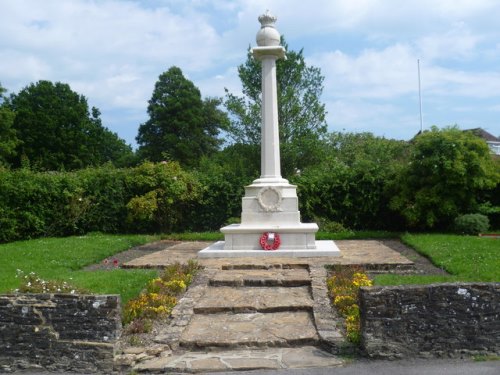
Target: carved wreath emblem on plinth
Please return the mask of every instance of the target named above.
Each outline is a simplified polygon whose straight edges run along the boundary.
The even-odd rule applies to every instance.
[[[258,192],[257,199],[259,204],[264,211],[268,212],[272,212],[281,211],[281,208],[280,208],[282,200],[282,195],[280,191],[274,187],[265,187]]]

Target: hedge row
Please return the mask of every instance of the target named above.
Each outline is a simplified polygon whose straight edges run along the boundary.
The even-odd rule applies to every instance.
[[[214,168],[201,171],[184,171],[176,162],[151,163],[147,162],[137,167],[125,169],[118,169],[110,165],[71,172],[36,172],[25,169],[15,170],[0,170],[0,243],[43,236],[65,236],[97,231],[112,233],[203,231],[216,230],[241,214],[241,199],[244,193],[244,186],[252,182],[252,178],[242,176],[223,168]],[[390,186],[397,172],[389,168],[384,168],[375,162],[364,162],[348,166],[342,163],[331,163],[326,167],[319,166],[291,177],[290,182],[298,185],[301,215],[304,222],[338,223],[352,229],[377,229],[400,230],[406,229],[401,213],[389,209],[391,194]],[[498,218],[498,214],[489,218]]]
[[[175,163],[161,164],[145,163],[138,167],[127,169],[117,169],[111,166],[106,166],[72,172],[33,172],[29,170],[0,171],[0,238],[1,242],[44,236],[61,236],[84,233],[92,231],[114,232],[169,231],[178,229],[190,207],[202,194],[202,185],[190,174],[185,172]]]

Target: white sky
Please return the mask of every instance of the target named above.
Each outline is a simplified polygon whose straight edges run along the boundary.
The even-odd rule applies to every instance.
[[[10,92],[16,92],[31,83],[41,79],[68,83],[74,91],[86,96],[90,105],[101,109],[103,124],[134,146],[139,124],[147,120],[147,104],[159,75],[173,65],[179,66],[187,77],[199,87],[203,96],[224,96],[224,86],[235,94],[241,90],[236,68],[245,61],[248,45],[255,46],[255,35],[259,27],[257,17],[267,9],[278,17],[277,28],[295,51],[303,48],[308,64],[320,67],[325,78],[322,100],[326,105],[329,130],[366,131],[390,138],[410,139],[420,128],[418,93],[417,58],[421,67],[424,128],[457,124],[462,128],[482,127],[495,135],[500,135],[500,1],[496,0],[241,0],[92,0],[0,0],[0,82]]]

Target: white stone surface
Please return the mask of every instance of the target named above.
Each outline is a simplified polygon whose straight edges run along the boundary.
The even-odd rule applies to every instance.
[[[282,248],[275,250],[271,250],[267,251],[262,249],[258,250],[228,250],[224,249],[225,244],[224,241],[220,241],[200,251],[197,255],[201,258],[226,258],[257,257],[293,257],[297,258],[304,257],[340,257],[340,251],[334,242],[335,241],[315,241],[315,249],[307,249],[297,250]]]
[[[199,254],[203,257],[266,256],[288,256],[301,257],[324,256],[337,256],[341,253],[332,241],[315,241],[315,235],[319,227],[314,223],[301,223],[296,187],[281,176],[276,69],[276,59],[285,58],[285,49],[279,45],[280,35],[275,26],[276,17],[267,12],[258,18],[262,26],[257,35],[257,47],[252,49],[254,58],[260,60],[262,67],[261,150],[261,177],[245,188],[245,195],[242,200],[242,209],[241,224],[235,224],[221,228],[221,232],[225,235],[225,241],[203,250]],[[265,232],[280,235],[281,245],[276,251],[263,251],[259,240]]]

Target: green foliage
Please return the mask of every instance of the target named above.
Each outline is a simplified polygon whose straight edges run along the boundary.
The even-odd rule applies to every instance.
[[[185,171],[175,162],[168,162],[156,163],[146,162],[130,171],[126,179],[128,187],[134,192],[134,197],[127,202],[128,224],[136,230],[142,230],[148,232],[169,232],[183,229],[185,224],[189,222],[192,205],[197,202],[201,192],[200,182],[190,173]]]
[[[456,218],[454,222],[454,229],[456,233],[460,234],[477,235],[484,232],[488,231],[489,227],[489,221],[487,216],[480,214],[468,214],[464,215],[461,215]]]
[[[109,161],[121,160],[132,155],[131,148],[101,124],[100,112],[94,107],[90,115],[86,98],[71,90],[69,85],[58,82],[54,84],[49,81],[40,81],[35,84],[31,84],[16,94],[11,95],[9,106],[15,115],[13,127],[20,142],[16,148],[16,155],[12,160],[12,164],[16,167],[29,165],[34,168],[42,170],[72,170],[94,165],[99,165]]]
[[[123,320],[124,324],[132,324],[131,331],[138,333],[143,333],[139,330],[143,325],[144,320],[166,317],[170,314],[177,301],[177,296],[184,292],[191,283],[199,268],[198,264],[194,261],[191,261],[187,264],[181,264],[177,263],[167,267],[161,276],[149,281],[147,285],[146,290],[137,297],[128,301],[124,308],[123,315]]]
[[[313,220],[316,216],[337,222],[348,228],[361,229],[369,228],[376,229],[399,229],[396,215],[387,209],[388,196],[386,191],[388,182],[394,179],[406,152],[406,145],[402,142],[376,137],[369,133],[356,134],[346,133],[332,133],[329,137],[326,144],[327,153],[322,163],[306,169],[299,175],[295,175],[289,180],[298,186],[298,190],[301,214],[307,220]]]
[[[354,231],[350,230],[343,232],[331,233],[333,232],[324,232],[320,230],[316,235],[316,239],[321,240],[342,240],[365,239],[387,239],[391,238],[398,239],[400,238],[400,233],[396,232],[385,231],[363,230]]]
[[[155,276],[156,271],[135,270],[89,271],[80,270],[85,266],[97,263],[117,253],[138,245],[153,241],[158,237],[139,235],[105,235],[96,233],[83,236],[60,238],[47,238],[25,241],[14,242],[0,245],[0,292],[6,292],[19,287],[18,270],[22,270],[28,276],[32,272],[36,274],[36,279],[54,282],[54,285],[61,285],[65,282],[73,285],[79,289],[84,289],[94,293],[121,294],[124,303],[134,295],[138,294],[148,280]]]
[[[360,286],[373,286],[372,282],[360,267],[350,267],[338,266],[333,269],[332,276],[327,279],[327,284],[329,295],[332,300],[333,304],[339,312],[345,319],[346,336],[349,341],[355,344],[359,344],[361,339],[360,328],[359,293]]]
[[[406,234],[401,238],[405,243],[411,246],[420,253],[432,259],[434,264],[444,269],[451,274],[472,280],[490,282],[500,281],[500,259],[498,256],[498,242],[494,239],[468,236],[429,234],[418,235]]]
[[[500,171],[493,161],[485,142],[471,133],[461,131],[455,127],[440,130],[435,127],[415,137],[408,162],[397,176],[392,187],[392,196],[390,207],[404,217],[409,228],[426,229],[447,229],[452,223],[454,218],[463,213],[476,211],[486,193],[497,187],[500,181]]]
[[[336,233],[343,233],[350,232],[350,230],[346,228],[340,223],[321,217],[314,217],[314,222],[319,226],[319,230],[323,232]]]
[[[276,62],[278,105],[278,111],[283,175],[289,176],[297,169],[301,169],[320,160],[318,144],[318,140],[326,133],[325,106],[319,101],[323,90],[323,77],[319,68],[306,65],[302,49],[298,52],[289,49],[286,41],[282,37],[282,44],[287,51],[287,60],[281,59]],[[230,114],[232,123],[229,133],[236,143],[260,145],[261,111],[261,62],[253,58],[250,47],[245,62],[237,68],[242,83],[244,97],[239,97],[226,90],[225,106]]]
[[[186,222],[190,222],[190,209],[198,200],[201,193],[201,187],[197,179],[191,174],[182,170],[177,163],[145,163],[137,167],[126,169],[117,169],[109,165],[98,168],[86,169],[73,172],[36,172],[25,169],[0,172],[0,242],[44,236],[55,236],[87,233],[91,231],[118,232],[134,231],[159,232],[182,231]]]
[[[138,151],[141,158],[153,161],[171,160],[176,161],[185,166],[196,166],[202,156],[211,154],[217,150],[221,142],[217,137],[221,128],[226,129],[228,120],[226,114],[217,108],[222,102],[216,98],[209,98],[202,100],[200,92],[194,84],[183,76],[181,69],[177,67],[172,67],[167,71],[161,74],[157,82],[148,106],[149,121],[140,125],[137,140],[140,147]]]
[[[255,157],[256,147],[249,145],[236,144],[229,147],[210,158],[203,158],[196,174],[203,188],[200,198],[192,207],[192,211],[196,213],[187,224],[186,230],[201,231],[216,230],[227,223],[228,218],[241,216],[241,199],[244,194],[244,186],[250,184],[253,179],[257,178],[260,165]],[[253,160],[249,155],[254,154]],[[248,156],[249,162],[245,162]]]
[[[9,108],[8,104],[5,100],[4,95],[6,91],[0,84],[0,167],[8,165],[7,161],[15,156],[15,150],[20,141],[17,138],[15,129],[13,127],[15,117],[15,113]]]
[[[21,293],[54,293],[85,294],[89,293],[87,290],[77,287],[65,281],[45,280],[41,278],[34,272],[30,272],[29,274],[25,274],[23,271],[18,269],[17,271],[16,278],[20,279],[20,286],[14,291]]]
[[[381,275],[376,277],[375,281],[377,285],[424,284],[439,282],[456,282],[460,281],[477,282],[500,282],[500,259],[498,255],[498,240],[495,239],[469,236],[437,234],[406,234],[401,237],[404,243],[412,247],[418,252],[431,260],[437,266],[447,271],[451,275],[413,275],[409,276],[393,275]]]

